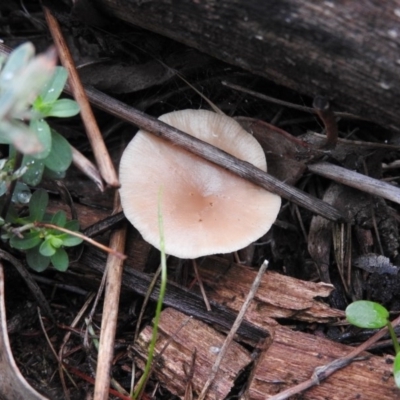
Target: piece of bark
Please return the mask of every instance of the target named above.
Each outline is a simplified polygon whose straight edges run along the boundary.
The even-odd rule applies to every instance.
[[[196,293],[169,282],[168,282],[163,304],[199,319],[207,323],[216,325],[222,330],[230,330],[237,314],[225,306],[211,301],[212,310],[210,312],[206,310],[203,298]],[[96,288],[97,284],[92,272],[104,274],[105,254],[96,249],[91,248],[85,251],[81,258],[73,267],[77,266],[79,274],[73,275],[71,270],[69,270],[68,279],[77,285],[92,288]],[[122,280],[123,290],[122,295],[131,298],[132,294],[137,294],[145,297],[153,277],[154,276],[135,270],[135,257],[128,257],[125,261],[125,267]],[[253,344],[271,335],[270,331],[257,327],[245,320],[242,324],[238,331],[238,335],[245,339]],[[159,295],[159,287],[157,284],[150,296],[151,300],[156,301]]]
[[[175,3],[168,0],[93,0],[106,13],[189,45],[220,59],[266,77],[277,83],[313,97],[320,94],[334,100],[342,109],[376,121],[398,132],[400,124],[400,101],[396,90],[400,85],[399,61],[400,39],[400,5],[398,0],[389,0],[384,2],[365,0],[354,2],[342,0],[319,2],[307,0],[264,1],[254,0],[243,1],[221,0],[217,2],[210,0],[201,1],[181,0]]]
[[[253,374],[253,380],[249,389],[248,398],[252,400],[264,400],[288,388],[296,385],[310,378],[316,367],[324,365],[351,352],[353,349],[349,346],[342,345],[317,336],[291,330],[279,325],[275,330],[274,339],[271,345],[264,353]],[[365,360],[356,361],[336,372],[320,384],[302,393],[301,398],[305,400],[336,400],[351,399],[374,400],[378,398],[382,400],[391,400],[399,397],[399,389],[395,387],[392,371],[392,365],[393,357],[378,357],[364,352]]]
[[[343,316],[343,312],[332,308],[316,298],[328,297],[334,289],[332,285],[321,283],[307,282],[271,271],[267,271],[263,278],[253,301],[246,315],[246,320],[267,329],[271,324],[270,318],[287,318],[311,322],[328,322]],[[256,275],[255,270],[245,266],[229,263],[225,260],[217,257],[208,257],[201,265],[200,272],[203,282],[207,287],[207,293],[209,298],[238,312]]]
[[[159,325],[159,336],[155,348],[154,371],[156,378],[169,390],[183,399],[188,386],[191,383],[191,390],[198,395],[206,382],[219,350],[224,341],[225,336],[219,333],[208,325],[194,319],[188,320],[188,316],[170,308],[168,308],[162,312]],[[220,369],[205,399],[224,399],[229,393],[236,379],[242,371],[251,361],[250,352],[236,342],[232,342],[221,364]],[[138,362],[139,366],[143,367],[148,354],[148,349],[152,334],[152,327],[148,326],[142,331],[133,349],[141,356]],[[189,371],[193,361],[193,371]],[[165,350],[160,354],[165,345]]]

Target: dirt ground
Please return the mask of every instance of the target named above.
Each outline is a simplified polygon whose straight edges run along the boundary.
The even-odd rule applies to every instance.
[[[209,108],[208,99],[227,115],[265,121],[316,148],[320,145],[310,132],[323,133],[323,124],[317,116],[295,108],[264,100],[222,84],[226,82],[304,107],[312,107],[312,99],[166,38],[114,20],[107,20],[102,26],[88,26],[64,12],[59,17],[84,85],[92,86],[154,117],[174,110]],[[350,301],[363,298],[380,302],[396,315],[400,307],[399,204],[336,183],[308,171],[304,154],[286,152],[282,161],[283,139],[265,145],[270,173],[315,197],[323,199],[349,215],[352,223],[324,223],[322,218],[284,199],[277,221],[269,232],[238,255],[253,272],[268,258],[270,271],[310,283],[321,282],[333,285],[332,293],[321,301],[333,310],[344,310]],[[102,299],[93,313],[91,339],[85,340],[86,325],[83,318],[75,325],[74,320],[81,311],[86,317],[92,308],[85,303],[92,294],[98,291],[106,256],[86,244],[70,252],[71,265],[65,274],[51,269],[39,274],[30,271],[49,303],[54,319],[39,313],[35,298],[10,263],[5,263],[5,284],[8,331],[14,357],[19,369],[30,384],[49,399],[65,399],[66,390],[71,399],[90,399],[95,378],[97,352],[94,339],[98,338],[102,314]],[[399,148],[389,144],[399,142],[399,136],[369,121],[341,118],[338,123],[340,140],[336,148],[325,153],[323,160],[393,183],[398,188],[399,181],[398,170],[385,167],[400,158]],[[123,219],[106,220],[112,214],[114,191],[109,189],[102,193],[83,173],[71,166],[61,188],[52,181],[45,181],[41,184],[51,195],[51,210],[70,209],[65,200],[68,192],[83,229],[93,226],[95,239],[108,245],[110,233]],[[127,392],[130,388],[132,372],[140,378],[143,357],[133,343],[145,291],[124,285],[119,308],[112,376]],[[0,6],[0,36],[7,46],[13,47],[31,40],[39,53],[52,44],[41,9],[36,2],[9,1]],[[325,321],[308,319],[299,320],[293,315],[284,314],[274,318],[281,326],[347,345],[357,345],[372,334],[339,324],[340,318],[327,317]],[[123,150],[137,130],[134,126],[95,108],[95,115],[114,163],[118,165]],[[152,277],[159,264],[159,253],[144,241],[136,230],[129,225],[127,253],[130,267],[145,277]],[[71,144],[92,160],[93,156],[80,117],[51,122],[53,127],[66,137]],[[189,289],[198,296],[199,288],[191,285],[194,273],[190,262],[170,257],[169,262],[169,280]],[[144,396],[160,399],[178,398],[156,374],[149,380]],[[228,398],[235,398],[244,391],[251,372],[249,365],[237,378]],[[71,368],[61,381],[58,362],[50,348],[50,342],[57,354],[66,339],[64,358]],[[206,290],[215,293],[213,273],[203,259],[201,270]],[[154,316],[154,303],[150,302],[140,323],[142,330]],[[374,348],[373,353],[381,358],[394,352],[386,342]],[[172,294],[185,295],[172,287],[166,304],[176,309],[184,299],[174,300]],[[257,344],[248,337],[237,341],[253,354]],[[235,262],[232,255],[222,255],[217,265]],[[23,254],[6,247],[19,261],[24,262]],[[267,135],[262,129],[254,133],[257,138]],[[41,317],[48,339],[39,322]],[[197,310],[199,320],[203,313]]]

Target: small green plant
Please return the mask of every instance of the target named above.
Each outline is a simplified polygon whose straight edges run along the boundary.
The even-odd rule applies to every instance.
[[[161,266],[161,279],[159,295],[156,307],[152,335],[150,343],[148,356],[144,370],[135,390],[131,395],[132,400],[140,398],[151,372],[153,358],[158,334],[158,330],[167,283],[167,259],[165,249],[165,241],[163,220],[163,216],[161,208],[162,192],[160,188],[158,198],[158,222],[160,238]]]
[[[55,66],[56,58],[53,50],[35,57],[33,44],[27,42],[14,50],[8,58],[0,59],[0,144],[7,146],[6,157],[0,160],[0,221],[1,237],[4,242],[8,240],[11,247],[25,252],[28,265],[37,271],[43,271],[51,264],[59,270],[65,271],[68,266],[68,255],[64,248],[81,244],[82,239],[62,231],[77,231],[79,226],[77,221],[68,221],[64,212],[60,211],[53,215],[47,214],[48,196],[44,190],[36,190],[32,196],[30,186],[37,186],[44,177],[61,179],[72,162],[72,152],[71,147],[66,139],[50,127],[45,118],[52,117],[70,117],[79,113],[79,107],[75,101],[68,99],[58,99],[67,81],[67,73],[64,68]],[[28,204],[29,216],[20,217],[17,212],[24,204]]]
[[[19,250],[26,251],[26,257],[28,265],[33,269],[38,272],[45,270],[51,263],[57,270],[65,271],[69,264],[69,258],[67,253],[65,247],[75,246],[81,243],[82,239],[54,228],[50,228],[45,225],[53,225],[73,232],[79,230],[79,223],[75,220],[68,221],[64,211],[59,211],[53,215],[46,214],[46,210],[49,198],[46,190],[38,189],[32,196],[29,203],[29,215],[25,217],[11,216],[11,220],[14,226],[19,224],[20,228],[11,228],[11,224],[2,228],[5,232],[2,236],[2,240],[8,240],[11,247]]]
[[[395,351],[395,357],[393,367],[393,373],[396,385],[396,386],[400,388],[400,348],[398,340],[392,325],[389,319],[389,313],[387,309],[378,303],[370,301],[359,300],[352,303],[346,308],[346,319],[353,325],[361,328],[378,329],[387,326],[392,340]]]

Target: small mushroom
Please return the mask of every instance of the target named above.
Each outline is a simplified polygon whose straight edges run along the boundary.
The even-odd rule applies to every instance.
[[[162,187],[162,200],[161,207],[163,219],[166,253],[181,258],[193,259],[202,256],[221,253],[229,253],[245,247],[265,234],[276,219],[281,203],[280,197],[265,190],[193,154],[147,132],[140,130],[128,145],[122,156],[120,167],[121,197],[122,207],[127,218],[138,230],[146,241],[159,249],[160,236],[158,226],[158,194]],[[259,143],[232,118],[204,110],[183,110],[162,115],[160,120],[218,148],[265,171],[267,167],[265,155]]]

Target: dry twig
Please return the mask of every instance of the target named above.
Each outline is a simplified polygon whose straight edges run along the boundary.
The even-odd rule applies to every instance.
[[[73,59],[63,35],[59,24],[48,8],[43,7],[45,17],[47,21],[49,29],[56,47],[60,56],[61,62],[68,71],[71,92],[81,108],[81,114],[93,152],[100,170],[102,176],[106,183],[114,187],[118,187],[119,185],[117,174],[97,124],[89,102],[76,69]]]
[[[114,341],[117,323],[119,299],[120,294],[123,266],[123,260],[111,254],[108,256],[106,269],[107,277],[103,310],[98,357],[94,397],[94,400],[106,400],[109,396],[110,375],[112,360],[114,352]],[[126,231],[126,224],[111,234],[110,247],[116,251],[123,252],[125,247]],[[115,198],[114,213],[121,211],[121,207],[118,194],[116,192]]]

